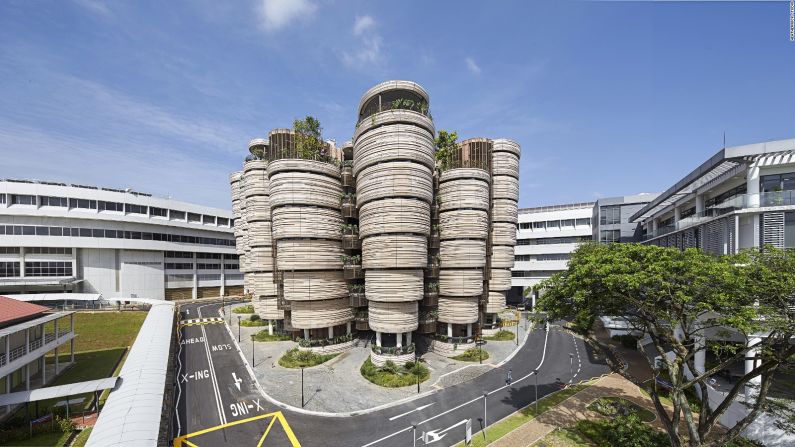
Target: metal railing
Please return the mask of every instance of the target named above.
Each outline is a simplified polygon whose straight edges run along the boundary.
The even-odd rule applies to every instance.
[[[23,356],[27,353],[26,345],[23,345],[18,347],[11,350],[10,349],[9,356],[9,362],[12,362],[18,358],[19,358]]]
[[[29,345],[29,349],[30,351],[34,351],[38,349],[42,346],[42,342],[43,340],[41,338],[36,340],[30,341]]]
[[[745,194],[737,195],[708,208],[703,211],[681,219],[673,225],[669,225],[659,228],[655,231],[644,236],[644,240],[655,238],[677,230],[681,230],[687,228],[697,225],[714,218],[736,211],[746,209],[753,209],[766,207],[787,206],[795,205],[795,190],[783,190],[781,191],[774,191],[752,194]]]
[[[0,367],[5,366],[6,362],[7,363],[5,354],[0,354]]]

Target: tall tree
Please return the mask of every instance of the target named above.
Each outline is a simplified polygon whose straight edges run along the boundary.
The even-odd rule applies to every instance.
[[[668,413],[654,387],[650,391],[654,405],[673,446],[722,446],[738,435],[765,409],[771,410],[767,396],[775,370],[795,354],[795,346],[789,342],[795,334],[794,302],[795,288],[795,253],[767,248],[764,252],[752,251],[736,256],[712,256],[695,249],[683,250],[636,244],[585,244],[573,253],[568,269],[543,282],[539,304],[553,319],[583,314],[624,317],[637,331],[648,334],[657,352],[662,354],[660,366],[647,355],[652,370],[669,376],[672,388],[669,392],[674,408]],[[742,361],[746,354],[756,356],[756,366],[733,384],[726,398],[713,408],[707,398],[703,401],[697,418],[688,404],[686,393],[698,389],[702,396],[707,396],[710,379],[733,363]],[[696,371],[695,357],[706,351],[706,336],[720,330],[734,331],[749,339],[761,335],[761,342],[752,348],[746,345],[733,349],[720,363],[705,371]],[[711,430],[748,384],[755,382],[759,384],[748,404],[750,412],[728,431],[718,434]],[[682,424],[686,427],[686,433],[679,432]]]
[[[458,148],[457,132],[449,132],[445,130],[439,130],[438,136],[435,140],[437,149],[435,154],[436,160],[440,162],[440,167],[442,171],[447,170],[454,152]]]
[[[317,159],[322,156],[325,156],[325,143],[322,137],[322,128],[319,120],[311,116],[307,116],[303,119],[294,119],[293,128],[296,140],[295,145],[298,156],[303,159]]]

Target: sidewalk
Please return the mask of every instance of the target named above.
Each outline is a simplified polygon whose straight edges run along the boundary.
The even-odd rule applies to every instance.
[[[558,405],[490,444],[495,447],[527,447],[537,442],[559,427],[571,426],[579,420],[603,418],[598,414],[585,408],[598,397],[609,396],[621,397],[632,401],[654,412],[654,410],[648,398],[640,391],[638,387],[618,374],[613,373],[600,379],[594,384],[572,396]],[[652,423],[661,428],[658,421]]]
[[[370,341],[361,340],[354,348],[323,364],[304,369],[304,408],[308,410],[336,413],[362,411],[416,396],[417,392],[416,386],[397,388],[385,388],[372,384],[361,376],[360,368],[370,354]],[[253,367],[257,379],[266,393],[277,401],[297,407],[301,407],[301,369],[282,368],[277,361],[287,350],[297,347],[297,343],[290,341],[275,342],[256,342]],[[470,380],[493,369],[495,365],[509,356],[517,347],[516,340],[498,342],[490,341],[484,346],[490,357],[481,364],[477,362],[465,362],[453,360],[432,352],[424,353],[421,357],[430,371],[430,379],[420,384],[420,393],[454,385]],[[251,363],[252,353],[251,335],[266,328],[262,327],[238,327],[237,315],[245,319],[250,315],[232,313],[230,328],[235,339],[240,334],[240,347],[247,362]],[[527,320],[520,327],[520,346],[527,335]],[[226,305],[226,312],[245,303]]]

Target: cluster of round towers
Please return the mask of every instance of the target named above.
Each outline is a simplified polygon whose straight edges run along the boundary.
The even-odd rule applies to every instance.
[[[371,359],[378,365],[388,360],[403,362],[414,359],[414,333],[430,335],[432,347],[443,353],[445,344],[466,344],[496,322],[496,315],[504,309],[513,264],[517,217],[519,146],[511,140],[478,138],[464,141],[443,160],[437,160],[434,125],[429,110],[429,96],[421,86],[409,81],[387,81],[368,90],[359,102],[358,120],[352,141],[338,149],[332,140],[325,143],[320,156],[298,148],[296,133],[288,129],[271,130],[268,140],[253,139],[243,171],[231,174],[231,181],[236,240],[246,291],[251,294],[256,314],[268,322],[268,330],[289,332],[300,340],[299,348],[328,352],[346,349],[355,343],[354,330],[373,338]]]

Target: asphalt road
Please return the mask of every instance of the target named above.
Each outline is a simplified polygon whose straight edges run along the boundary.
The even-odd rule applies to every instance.
[[[566,383],[594,377],[610,371],[603,359],[595,359],[592,350],[581,340],[552,326],[549,332],[539,329],[532,332],[520,352],[504,365],[465,383],[443,389],[409,402],[373,412],[346,417],[332,417],[313,415],[280,408],[260,394],[226,324],[217,322],[182,326],[178,366],[177,405],[173,422],[175,446],[196,447],[221,446],[347,446],[374,447],[428,445],[441,447],[454,445],[464,439],[466,422],[470,420],[473,436],[478,436],[484,422],[484,393],[488,393],[486,404],[487,420],[489,425],[534,402],[536,377],[531,373],[538,368],[538,398],[558,390]],[[219,304],[206,305],[192,304],[182,307],[183,319],[218,317]],[[510,386],[505,385],[509,368],[513,379]]]

